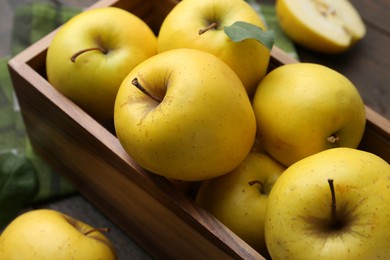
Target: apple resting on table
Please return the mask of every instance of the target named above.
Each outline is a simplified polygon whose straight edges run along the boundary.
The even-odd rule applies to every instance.
[[[85,111],[100,121],[112,120],[116,93],[122,81],[134,67],[157,52],[157,42],[156,37],[146,23],[134,15],[125,10],[113,7],[105,7],[82,12],[71,19],[58,30],[48,48],[46,63],[48,81],[65,96],[71,99]]]
[[[174,49],[154,56],[141,63],[125,78],[119,89],[115,104],[114,120],[115,130],[120,142],[129,155],[142,167],[152,172],[169,178],[186,181],[198,181],[223,175],[232,170],[242,162],[249,152],[254,142],[256,131],[256,124],[253,108],[244,87],[236,74],[222,60],[211,54],[203,51],[192,49]]]
[[[225,27],[231,26],[236,22],[243,22],[248,23],[264,30],[266,30],[264,23],[254,9],[246,2],[242,0],[186,0],[178,3],[171,11],[164,20],[159,32],[158,41],[158,53],[177,48],[190,48],[197,49],[209,52],[217,56],[230,66],[240,78],[248,93],[252,97],[256,87],[266,73],[270,57],[270,49],[254,39],[247,39],[237,42],[232,41],[225,32]]]
[[[276,11],[279,23],[284,32],[293,40],[299,44],[313,50],[324,53],[338,53],[346,51],[358,41],[362,39],[366,33],[366,28],[359,14],[350,1],[346,0],[278,0],[276,3]]]
[[[0,237],[0,259],[8,259],[6,260],[21,259],[25,260],[34,259],[47,259],[66,260],[70,259],[79,260],[83,260],[87,259],[92,260],[112,260],[116,259],[115,249],[109,240],[97,229],[92,227],[87,224],[73,218],[58,211],[46,209],[28,211],[14,219],[5,229]]]
[[[297,63],[280,66],[265,76],[257,88],[253,102],[253,106],[256,117],[259,142],[269,154],[284,165],[289,166],[300,159],[329,148],[342,147],[356,148],[359,144],[364,132],[366,119],[364,103],[358,91],[351,81],[336,71],[322,65],[310,63]]]
[[[308,260],[317,259],[389,259],[390,253],[390,165],[385,161],[376,155],[352,148],[336,148],[321,152],[301,160],[289,167],[277,180],[270,193],[266,212],[265,229],[266,243],[269,252],[273,260],[286,259]]]
[[[264,227],[265,213],[268,200],[268,195],[276,181],[286,168],[267,155],[259,152],[251,152],[241,164],[231,172],[220,177],[204,181],[201,185],[196,197],[196,202],[213,215],[235,233],[264,256],[268,255],[266,247],[264,235]]]

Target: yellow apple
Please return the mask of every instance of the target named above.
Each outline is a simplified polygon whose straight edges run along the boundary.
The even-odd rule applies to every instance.
[[[241,164],[231,172],[220,177],[204,181],[201,185],[196,197],[196,202],[208,211],[250,245],[264,256],[268,255],[265,242],[264,231],[265,212],[267,207],[268,197],[273,185],[286,168],[276,161],[267,155],[257,152],[251,152]]]
[[[98,120],[112,120],[116,93],[122,81],[133,68],[144,60],[156,54],[157,50],[157,42],[156,37],[146,23],[134,15],[122,9],[111,7],[106,7],[86,11],[75,16],[59,29],[55,35],[48,49],[46,63],[48,81],[64,95],[72,100],[83,109]]]
[[[270,57],[270,50],[259,42],[253,39],[249,39],[239,42],[234,42],[224,33],[224,27],[229,26],[238,21],[249,23],[266,30],[265,26],[261,19],[254,9],[246,2],[242,0],[186,0],[178,3],[164,20],[159,32],[158,39],[158,52],[161,52],[177,48],[193,48],[209,52],[217,56],[230,66],[236,73],[243,83],[249,95],[252,96],[256,87],[261,79],[266,73]]]
[[[289,166],[295,162],[308,156],[326,149],[337,147],[346,147],[355,148],[359,145],[365,129],[365,107],[362,99],[358,91],[351,81],[341,74],[332,69],[321,65],[310,63],[295,63],[278,67],[267,75],[258,86],[253,102],[253,106],[256,117],[260,142],[266,151],[283,164]]]
[[[284,32],[297,43],[310,49],[324,53],[339,53],[345,51],[358,41],[363,38],[366,32],[365,26],[359,14],[352,4],[347,0],[278,0],[276,3],[276,11],[279,23]]]
[[[84,223],[58,211],[46,209],[38,209],[29,211],[15,218],[5,229],[0,237],[0,259],[5,259],[9,260],[18,259],[28,260],[39,259],[48,259],[65,260],[72,259],[77,260],[92,259],[102,259],[107,260],[116,259],[115,249],[109,240],[98,230]]]
[[[350,148],[335,148],[318,153],[301,160],[289,167],[277,180],[270,193],[266,212],[265,231],[266,243],[269,252],[273,260],[286,259],[308,260],[317,259],[388,259],[390,255],[390,168],[388,163],[374,154]]]
[[[230,171],[240,164],[249,152],[254,142],[256,131],[256,123],[251,103],[241,82],[235,73],[227,65],[214,55],[203,51],[191,49],[175,49],[154,56],[141,63],[126,77],[119,89],[115,104],[114,121],[116,133],[120,142],[129,155],[142,167],[157,174],[173,179],[187,181],[198,181],[222,175]]]

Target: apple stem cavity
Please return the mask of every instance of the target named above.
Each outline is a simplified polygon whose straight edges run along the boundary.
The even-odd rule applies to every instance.
[[[199,30],[198,34],[200,35],[208,31],[208,30],[215,29],[217,27],[217,23],[215,22],[212,23],[205,28]]]
[[[100,232],[109,232],[109,228],[94,228],[90,230],[89,230],[84,233],[82,233],[86,236],[92,233],[97,231]]]
[[[142,92],[151,98],[160,103],[162,102],[162,99],[154,95],[147,90],[142,86],[138,80],[138,78],[134,78],[132,81],[132,84],[135,86]]]
[[[108,52],[107,50],[101,47],[91,47],[93,48],[89,48],[81,50],[72,55],[72,57],[70,58],[73,63],[75,62],[77,57],[86,52],[93,51],[98,50],[96,51],[100,51],[104,54],[107,54]]]
[[[257,180],[254,180],[247,183],[251,186],[252,186],[256,184],[259,184],[260,186],[260,190],[261,194],[266,194],[265,187],[263,183]]]

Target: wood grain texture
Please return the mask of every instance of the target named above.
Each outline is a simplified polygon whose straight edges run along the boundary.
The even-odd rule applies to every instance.
[[[72,102],[56,91],[44,78],[44,66],[46,49],[53,35],[52,33],[10,61],[10,70],[29,136],[36,151],[56,169],[69,179],[80,192],[144,247],[154,256],[174,258],[186,255],[194,259],[209,257],[216,258],[262,258],[259,254],[206,212],[195,205],[191,199],[175,189],[173,185],[164,178],[147,173],[135,164],[127,155],[113,134],[92,118]]]
[[[351,2],[356,8],[359,12],[363,18],[368,27],[377,28],[376,30],[382,31],[385,34],[389,35],[390,27],[390,16],[389,18],[390,2],[387,0],[377,0],[373,1],[367,0],[350,0]]]
[[[191,198],[182,192],[164,178],[149,173],[142,169],[127,155],[110,129],[97,122],[72,102],[56,91],[45,79],[45,60],[46,50],[53,35],[50,34],[11,60],[9,64],[12,77],[29,136],[34,147],[50,164],[70,180],[80,192],[119,227],[156,258],[189,259],[224,259],[228,258],[243,259],[263,259],[259,254],[207,212],[198,207]],[[372,110],[368,107],[367,120],[367,129],[361,147],[375,153],[390,162],[390,134],[389,121]],[[129,1],[102,0],[93,7],[115,5],[136,10],[141,17],[145,15],[148,22],[156,27],[174,2],[168,0],[155,2],[135,1],[136,5],[129,6]],[[272,50],[271,69],[286,63],[297,62],[276,48]],[[168,4],[163,9],[163,2]],[[159,3],[154,6],[149,3]]]
[[[28,132],[35,150],[57,170],[69,179],[79,191],[115,222],[153,255],[161,257],[169,257],[182,256],[188,254],[196,260],[207,256],[218,259],[230,256],[237,258],[252,256],[258,254],[244,243],[211,216],[194,205],[192,201],[181,193],[176,191],[168,181],[158,176],[147,173],[135,164],[126,154],[115,137],[106,129],[87,115],[73,103],[62,96],[48,85],[48,89],[40,87],[48,84],[43,84],[36,88],[31,88],[30,81],[39,82],[39,74],[34,75],[31,70],[21,67],[21,71],[25,78],[19,78],[12,73],[16,90]],[[182,239],[183,233],[187,239]],[[165,241],[175,241],[169,244]],[[16,64],[12,61],[11,66]]]
[[[363,98],[366,104],[374,110],[388,119],[390,119],[390,54],[390,17],[389,13],[390,7],[390,1],[386,0],[352,0],[350,1],[362,17],[367,29],[367,33],[365,37],[348,51],[342,54],[330,55],[323,54],[306,49],[298,45],[296,45],[301,62],[309,62],[318,63],[329,67],[341,73],[351,80],[356,86]],[[258,0],[259,3],[275,4],[276,0]]]

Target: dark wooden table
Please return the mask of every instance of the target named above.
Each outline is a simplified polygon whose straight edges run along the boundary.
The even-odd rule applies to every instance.
[[[314,62],[328,66],[340,72],[349,78],[355,84],[362,95],[366,104],[379,113],[390,119],[390,47],[390,1],[386,0],[351,0],[362,16],[367,27],[367,36],[349,51],[340,55],[323,55],[298,47],[298,51],[302,62]],[[51,208],[66,213],[97,227],[109,227],[111,230],[108,236],[117,248],[119,259],[146,259],[150,257],[140,248],[125,234],[82,196],[77,194],[65,198],[51,201],[35,206],[38,208]],[[0,16],[3,20],[3,15],[6,11],[3,7],[3,1]],[[68,1],[77,3],[80,7],[83,1]],[[265,1],[264,2],[273,3],[276,1]],[[2,40],[5,33],[2,31]],[[88,4],[95,1],[89,0]],[[12,1],[14,6],[17,1]],[[4,23],[2,29],[4,31]]]
[[[350,0],[361,15],[367,27],[367,33],[364,39],[355,46],[349,51],[341,55],[331,56],[310,52],[303,49],[299,49],[299,53],[302,61],[307,62],[314,62],[326,65],[340,72],[349,78],[357,87],[367,105],[384,116],[390,119],[390,27],[390,1],[386,0]]]
[[[390,119],[390,47],[390,8],[390,1],[386,0],[350,0],[362,17],[367,28],[367,33],[364,39],[357,43],[352,49],[345,53],[337,55],[325,55],[310,51],[298,46],[297,47],[301,62],[312,62],[322,64],[334,69],[340,72],[350,79],[356,86],[361,94],[366,104],[377,112]],[[271,3],[275,3],[275,0],[259,0],[259,2]]]

